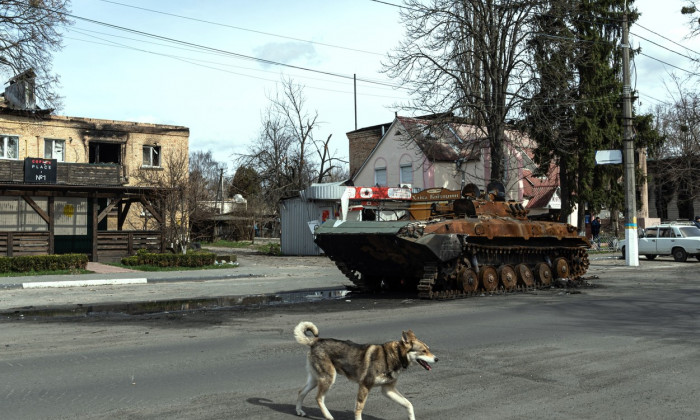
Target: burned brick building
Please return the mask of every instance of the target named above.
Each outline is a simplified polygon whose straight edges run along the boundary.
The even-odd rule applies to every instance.
[[[0,101],[0,255],[22,255],[75,252],[88,254],[93,261],[114,259],[142,248],[160,249],[164,247],[162,229],[164,221],[157,201],[161,191],[140,181],[138,174],[144,171],[166,171],[167,155],[188,154],[189,129],[181,126],[154,124],[52,115],[51,111],[37,108],[33,95],[34,73],[29,71],[11,79]]]

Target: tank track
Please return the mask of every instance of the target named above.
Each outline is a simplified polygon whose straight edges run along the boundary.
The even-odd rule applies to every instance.
[[[362,274],[349,268],[344,262],[334,261],[337,267],[359,290],[368,291],[376,290],[379,286],[369,279],[365,278]]]
[[[520,259],[529,269],[532,276],[532,263],[527,261],[540,261],[550,269],[549,273],[557,278],[563,277],[576,279],[584,275],[588,269],[589,263],[587,251],[583,248],[541,247],[534,248],[521,246],[501,247],[471,244],[467,244],[462,255],[455,261],[448,265],[427,264],[424,268],[422,277],[417,285],[418,297],[425,299],[448,299],[461,298],[484,293],[501,293],[513,291],[524,291],[549,286],[552,278],[540,278],[542,273],[546,274],[548,268],[540,268],[532,281],[524,280],[508,265],[496,267],[492,265],[480,265],[479,275],[472,268],[473,256],[478,261],[511,261]],[[458,272],[466,272],[470,274],[459,279]]]

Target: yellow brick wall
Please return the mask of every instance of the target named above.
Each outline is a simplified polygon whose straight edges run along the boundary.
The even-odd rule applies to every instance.
[[[142,151],[144,145],[156,145],[161,147],[161,167],[167,163],[166,156],[178,153],[188,154],[189,129],[185,127],[166,125],[56,116],[52,116],[45,120],[9,115],[0,115],[0,134],[19,136],[19,160],[29,157],[44,157],[44,139],[59,139],[65,141],[64,162],[88,163],[90,141],[118,141],[126,143],[126,152],[122,164],[127,167],[128,185],[137,185],[134,176],[142,165],[143,158]]]
[[[165,167],[168,161],[167,156],[178,154],[188,155],[189,128],[179,126],[59,116],[32,117],[0,113],[0,135],[19,136],[19,160],[29,157],[44,157],[44,139],[57,139],[65,141],[64,162],[89,163],[89,145],[91,141],[121,142],[126,145],[122,165],[127,169],[121,174],[126,175],[124,186],[139,186],[138,173],[143,164],[143,145],[160,146],[161,155],[160,166]],[[143,229],[145,219],[140,216],[141,205],[135,204],[131,208],[124,226],[124,230]],[[108,215],[108,225],[110,230],[116,230],[117,223],[116,216]],[[155,224],[149,222],[149,228],[155,228]]]

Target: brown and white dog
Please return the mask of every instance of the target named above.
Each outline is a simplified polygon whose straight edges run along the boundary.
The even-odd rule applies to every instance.
[[[415,420],[413,405],[395,388],[399,373],[415,361],[427,370],[431,369],[430,363],[439,361],[425,343],[419,340],[411,330],[402,332],[402,339],[381,344],[358,344],[351,341],[343,341],[330,338],[318,338],[318,328],[311,322],[301,322],[294,328],[294,337],[298,343],[310,346],[306,367],[308,374],[307,383],[299,392],[296,404],[296,413],[300,416],[307,416],[302,409],[303,400],[310,391],[318,386],[318,390],[316,400],[325,418],[330,420],[334,419],[323,402],[326,394],[335,381],[336,375],[340,374],[359,384],[359,388],[355,408],[355,420],[361,420],[364,406],[370,390],[373,386],[380,385],[385,396],[406,408],[410,420]],[[307,336],[307,330],[312,333],[313,337]]]

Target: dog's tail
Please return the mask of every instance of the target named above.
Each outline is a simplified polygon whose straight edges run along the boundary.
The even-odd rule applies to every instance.
[[[294,328],[294,337],[298,343],[310,346],[315,342],[318,337],[319,332],[317,327],[313,323],[309,322],[301,322]],[[315,338],[310,337],[306,335],[306,331],[311,331]]]

